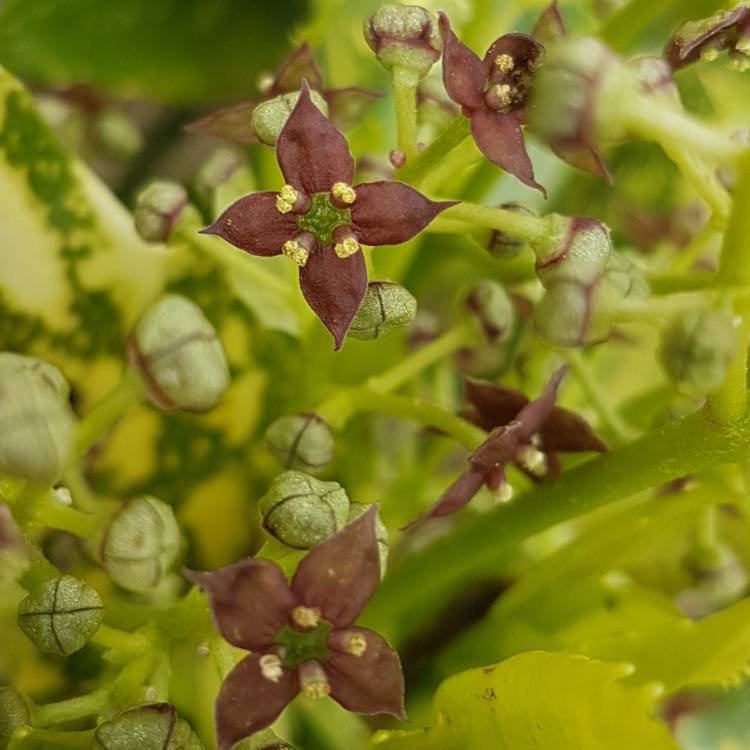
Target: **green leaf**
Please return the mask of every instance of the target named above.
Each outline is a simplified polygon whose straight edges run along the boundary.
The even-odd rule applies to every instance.
[[[379,750],[549,750],[631,750],[638,747],[653,750],[677,750],[665,725],[653,718],[653,707],[660,690],[655,685],[627,688],[621,680],[632,671],[629,665],[600,662],[579,656],[550,652],[528,652],[511,658],[495,666],[470,670],[451,677],[440,686],[434,700],[436,720],[432,727],[420,732],[379,733],[373,740],[372,747]]]
[[[149,96],[166,102],[189,103],[227,99],[249,99],[254,92],[256,79],[263,70],[273,70],[283,55],[285,42],[296,25],[304,19],[305,0],[287,0],[275,3],[226,0],[130,0],[126,3],[91,0],[8,0],[0,6],[0,62],[19,74],[42,84],[56,86],[80,82],[94,83],[112,93],[127,96]]]

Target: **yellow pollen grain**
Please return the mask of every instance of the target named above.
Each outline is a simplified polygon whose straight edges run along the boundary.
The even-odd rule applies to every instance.
[[[321,619],[320,611],[314,608],[310,608],[303,606],[297,606],[292,611],[292,620],[299,626],[305,629],[310,629],[314,628],[320,623]]]
[[[367,642],[363,635],[359,634],[354,634],[349,638],[346,649],[348,653],[356,657],[360,657],[367,651]]]
[[[288,213],[293,209],[293,204],[287,201],[280,197],[278,197],[276,201],[276,208],[279,213],[284,214]]]
[[[509,72],[513,70],[515,66],[514,60],[512,56],[506,53],[504,53],[497,56],[494,61],[496,66],[503,72]]]
[[[283,675],[282,663],[279,657],[273,654],[267,654],[260,657],[259,664],[263,678],[277,684]]]
[[[319,681],[321,682],[312,682],[305,685],[302,691],[305,697],[312,700],[317,700],[330,695],[331,689],[329,682]]]
[[[301,245],[296,240],[288,240],[283,244],[282,249],[283,254],[290,258],[295,264],[301,267],[304,267],[309,257],[309,251]]]
[[[279,197],[288,202],[293,204],[299,198],[298,193],[294,187],[286,183],[282,188],[279,193]]]
[[[360,243],[353,237],[347,237],[340,242],[335,244],[334,251],[339,258],[344,259],[353,255],[360,250]]]
[[[352,205],[356,199],[356,192],[351,186],[343,182],[335,182],[331,189],[331,194],[343,203],[347,205]]]
[[[512,103],[512,88],[507,84],[498,84],[493,87],[493,91],[497,98],[501,106],[510,106]]]

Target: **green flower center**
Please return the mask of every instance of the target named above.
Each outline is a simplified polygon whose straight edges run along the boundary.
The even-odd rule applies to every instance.
[[[321,243],[331,243],[334,230],[339,227],[351,224],[351,210],[338,208],[331,203],[328,193],[314,193],[311,198],[312,205],[309,211],[303,215],[298,216],[298,227],[302,230],[311,232]]]
[[[284,648],[285,652],[282,661],[285,668],[293,669],[305,661],[314,660],[324,663],[330,656],[327,640],[332,628],[332,624],[322,619],[317,626],[309,630],[302,632],[288,625],[281,628],[276,634],[275,643]]]

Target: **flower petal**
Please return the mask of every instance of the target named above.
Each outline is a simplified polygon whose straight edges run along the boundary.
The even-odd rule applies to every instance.
[[[381,97],[380,93],[356,87],[345,87],[347,88],[333,89],[323,93],[329,109],[329,116],[332,122],[339,128],[346,130],[357,124],[366,114],[369,110]]]
[[[252,255],[263,256],[273,256],[281,254],[282,245],[297,233],[296,217],[293,213],[281,214],[276,208],[277,194],[272,192],[260,192],[244,196],[228,207],[211,226],[203,229],[201,233],[217,235]]]
[[[341,133],[320,111],[311,100],[309,86],[304,81],[299,99],[280,134],[276,146],[277,159],[286,182],[308,194],[329,191],[335,182],[351,183],[354,175],[354,162],[345,138]]]
[[[311,88],[320,91],[323,86],[323,77],[314,54],[307,42],[303,42],[284,59],[277,69],[272,83],[269,89],[269,96],[274,96],[285,93],[297,92],[305,79]]]
[[[289,615],[297,602],[280,568],[274,563],[263,559],[248,558],[211,572],[185,571],[184,576],[203,589],[208,595],[215,624],[223,637],[230,643],[241,648],[255,651],[267,648],[273,643],[276,631],[289,622]]]
[[[489,47],[482,61],[486,77],[494,84],[508,83],[516,88],[527,90],[530,85],[530,80],[538,67],[540,58],[544,55],[544,47],[534,37],[520,33],[509,33],[501,36]],[[503,54],[512,57],[513,66],[508,70],[496,64],[496,59]]]
[[[541,446],[546,451],[575,452],[603,452],[607,450],[607,446],[583,417],[560,407],[555,407],[540,430]]]
[[[467,505],[485,482],[485,474],[484,470],[472,467],[458,478],[446,491],[438,501],[426,512],[405,526],[403,530],[410,531],[422,525],[429,519],[451,515]]]
[[[546,191],[534,178],[533,166],[526,150],[523,134],[517,113],[504,113],[486,109],[476,110],[471,119],[471,128],[473,137],[478,147],[488,159],[529,186],[539,190],[546,196]]]
[[[560,140],[550,144],[552,151],[558,156],[572,166],[602,179],[611,185],[614,181],[607,167],[599,150],[593,144],[589,136],[582,129],[578,137],[567,140]]]
[[[552,412],[560,383],[567,372],[567,366],[563,366],[554,373],[541,395],[527,404],[518,414],[515,421],[519,424],[518,436],[522,442],[528,442],[532,436],[539,432]]]
[[[486,78],[484,67],[480,58],[460,41],[452,31],[448,17],[444,12],[439,13],[439,23],[443,38],[443,80],[446,91],[451,99],[466,108],[472,110],[483,106],[483,91]]]
[[[340,349],[367,290],[367,269],[362,251],[343,259],[336,255],[331,245],[319,245],[311,253],[305,266],[300,269],[300,287],[307,302],[334,338],[336,351]]]
[[[351,629],[366,640],[367,646],[361,657],[336,651],[324,666],[331,688],[331,697],[348,710],[366,715],[389,714],[402,720],[406,719],[404,704],[404,679],[398,655],[379,634],[364,628]]]
[[[432,201],[410,186],[395,181],[379,181],[355,186],[357,198],[351,209],[352,223],[360,242],[373,246],[399,244],[407,241],[415,236],[423,229],[442,211],[457,203],[457,201]]]
[[[488,431],[511,422],[528,402],[528,398],[519,391],[484,381],[466,377],[464,382],[466,399],[473,408],[467,415],[470,421]]]
[[[227,108],[221,109],[185,126],[186,131],[220,138],[241,144],[257,144],[259,141],[251,124],[252,113],[259,102],[255,101],[249,101]]]
[[[217,698],[215,712],[218,743],[218,750],[229,750],[240,740],[270,725],[297,693],[299,689],[295,671],[283,668],[278,681],[274,682],[262,676],[259,662],[264,654],[252,654],[240,662],[225,679]]]
[[[339,627],[346,627],[354,622],[380,583],[380,562],[376,530],[377,505],[372,505],[369,509],[339,532],[314,548],[301,562],[292,580],[292,589],[302,604],[318,608],[325,619]]]

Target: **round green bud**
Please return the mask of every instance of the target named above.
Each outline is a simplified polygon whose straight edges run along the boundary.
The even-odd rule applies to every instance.
[[[0,464],[0,474],[21,478],[47,485],[55,484],[71,454],[74,436],[75,418],[69,403],[69,385],[59,370],[54,366],[37,359],[8,352],[0,352]]]
[[[9,687],[0,687],[0,750],[5,750],[14,731],[31,723],[32,719],[32,704],[28,699]]]
[[[18,618],[19,627],[41,652],[68,655],[81,649],[99,628],[104,614],[104,609],[98,593],[90,586],[71,576],[65,575],[44,582],[33,590],[19,603]]]
[[[228,364],[224,351],[214,328],[197,305],[186,297],[170,294],[163,297],[144,314],[138,322],[131,337],[129,351],[131,361],[143,378],[150,403],[163,410],[180,410],[194,412],[208,411],[217,404],[230,382]]]
[[[367,292],[353,321],[348,335],[361,340],[370,340],[376,338],[386,331],[407,325],[413,321],[416,315],[417,307],[417,301],[408,290],[399,284],[388,281],[376,281],[368,284]]]
[[[534,329],[541,339],[554,346],[571,347],[580,346],[587,343],[587,333],[589,329],[589,299],[585,288],[576,283],[562,281],[550,286],[540,301],[534,306]]]
[[[530,244],[525,240],[502,230],[486,230],[480,233],[473,233],[474,239],[494,257],[505,260],[510,260],[520,255]],[[500,208],[533,217],[538,216],[538,212],[520,203],[511,202],[502,204]]]
[[[252,171],[245,158],[238,152],[229,148],[217,148],[202,165],[194,181],[194,188],[196,193],[204,206],[208,208],[210,213],[214,214],[240,197],[256,190]]]
[[[282,94],[271,99],[260,103],[254,108],[251,118],[251,127],[260,142],[270,146],[274,146],[290,115],[296,105],[300,95],[299,91],[295,92]],[[328,114],[328,106],[324,98],[318,92],[310,90],[310,96],[313,103],[327,118]]]
[[[682,392],[692,396],[706,395],[717,391],[725,380],[727,368],[736,353],[738,342],[732,316],[724,311],[697,310],[681,314],[664,330],[659,355],[662,364],[668,375]]]
[[[644,93],[651,95],[664,97],[673,104],[680,106],[681,99],[670,64],[662,57],[651,55],[644,55],[629,60],[626,64],[636,75]]]
[[[98,558],[113,581],[127,590],[141,592],[153,589],[159,585],[177,560],[181,545],[180,530],[171,506],[151,496],[140,496],[124,502],[103,531],[98,546]]]
[[[389,540],[388,531],[378,512],[376,519],[376,534],[380,559],[380,567],[381,579],[386,575],[389,552]],[[361,515],[369,509],[369,505],[357,503],[351,503],[350,505],[347,523],[354,521]]]
[[[136,121],[121,110],[109,107],[99,112],[94,123],[96,136],[102,147],[115,157],[123,159],[131,158],[140,151],[143,145],[143,135]]]
[[[139,706],[129,709],[102,723],[96,730],[93,745],[94,750],[203,750],[204,746],[192,730],[188,723],[178,716],[173,706],[165,702]]]
[[[484,280],[475,286],[467,298],[467,305],[480,324],[485,335],[490,342],[498,342],[507,338],[515,320],[515,309],[509,296],[502,284],[489,280]]]
[[[236,744],[232,750],[294,750],[293,746],[282,740],[272,729],[268,728],[258,732]]]
[[[387,70],[392,71],[398,68],[412,75],[415,82],[427,75],[434,64],[439,58],[442,50],[442,38],[436,18],[427,10],[421,6],[393,4],[389,3],[381,6],[368,18],[364,25],[364,35],[367,43]]]
[[[157,180],[152,182],[137,195],[134,210],[135,228],[141,238],[148,242],[166,242],[171,235],[173,230],[189,204],[189,198],[186,190],[180,183],[164,180]]]
[[[342,529],[347,523],[350,502],[346,492],[336,481],[325,482],[298,471],[286,471],[275,478],[265,495],[259,500],[259,509],[263,518],[263,527],[270,535],[287,546],[297,549],[310,549]]]
[[[302,413],[280,417],[268,427],[265,436],[267,446],[276,458],[288,469],[299,469],[312,473],[316,473],[324,468],[332,459],[334,447],[334,437],[327,423],[314,413]]]

